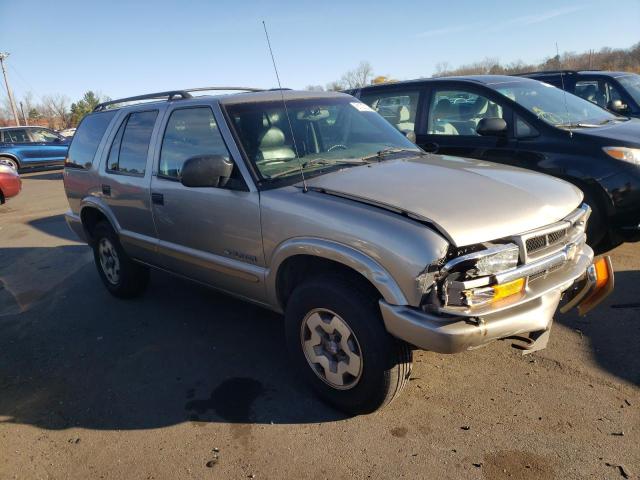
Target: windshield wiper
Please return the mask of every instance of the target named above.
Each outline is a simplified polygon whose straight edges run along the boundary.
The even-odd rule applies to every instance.
[[[601,125],[594,124],[582,123],[577,122],[579,123],[566,123],[558,124],[557,127],[564,128],[596,128]]]
[[[398,153],[405,153],[403,152],[411,153],[417,155],[428,155],[421,150],[417,149],[401,148],[392,147],[388,147],[379,151],[374,154],[368,156],[362,157],[362,160],[367,162],[374,161],[380,161],[387,155]]]
[[[298,171],[303,170],[310,166],[317,165],[327,165],[350,164],[354,165],[359,164],[370,163],[363,159],[347,159],[333,160],[322,158],[315,158],[301,163],[296,166],[290,169],[279,172],[269,176],[268,179],[273,179],[293,173]]]

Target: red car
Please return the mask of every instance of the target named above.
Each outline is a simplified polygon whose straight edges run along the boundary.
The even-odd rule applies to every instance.
[[[0,161],[0,204],[2,204],[9,198],[17,195],[21,190],[22,184],[18,173],[11,164]]]

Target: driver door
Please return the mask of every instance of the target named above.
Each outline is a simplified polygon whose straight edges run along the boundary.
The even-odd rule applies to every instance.
[[[250,190],[236,163],[231,179],[222,187],[186,187],[180,181],[182,166],[187,159],[198,156],[220,155],[233,160],[219,126],[224,125],[221,112],[214,112],[210,104],[185,107],[175,106],[167,111],[157,147],[156,168],[151,183],[151,196],[158,239],[159,262],[161,267],[184,276],[251,299],[260,301],[264,299],[264,260],[261,231],[259,193],[255,190]]]

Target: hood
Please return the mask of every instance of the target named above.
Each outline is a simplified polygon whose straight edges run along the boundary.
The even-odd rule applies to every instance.
[[[431,223],[451,242],[458,247],[497,239],[521,233],[559,221],[580,205],[583,196],[580,190],[567,182],[545,175],[522,169],[475,160],[444,156],[430,155],[388,161],[340,170],[308,180],[309,188],[394,210]]]
[[[608,140],[607,146],[626,146],[630,143],[640,147],[640,119],[632,118],[630,120],[619,123],[612,124],[594,128],[586,128],[574,130],[575,136],[583,135],[587,136],[598,137],[602,140]]]

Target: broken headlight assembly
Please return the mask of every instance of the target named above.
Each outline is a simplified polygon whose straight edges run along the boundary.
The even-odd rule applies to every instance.
[[[515,269],[518,265],[519,257],[519,249],[517,245],[510,243],[508,244],[490,245],[485,248],[451,258],[439,270],[434,276],[434,288],[430,300],[435,300],[434,295],[441,306],[460,307],[475,307],[497,302],[509,297],[521,294],[526,286],[526,279],[522,278],[500,284],[495,281],[494,275]]]

